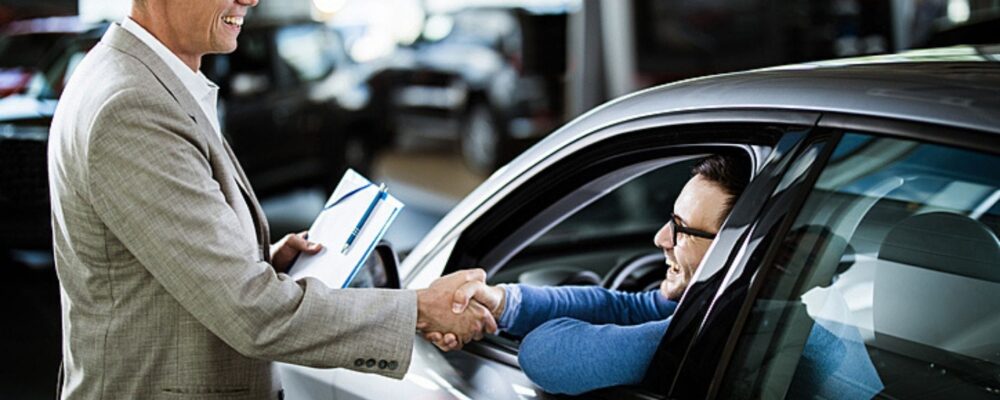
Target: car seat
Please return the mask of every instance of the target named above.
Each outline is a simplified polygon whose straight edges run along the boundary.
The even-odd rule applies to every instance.
[[[878,252],[873,304],[874,326],[879,347],[889,344],[899,350],[899,343],[909,344],[910,350],[903,353],[914,355],[912,349],[941,350],[995,363],[1000,362],[1000,306],[1000,240],[987,226],[967,216],[950,212],[932,212],[907,217],[888,232]]]

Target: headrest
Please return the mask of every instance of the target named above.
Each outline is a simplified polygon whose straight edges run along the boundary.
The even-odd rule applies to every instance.
[[[978,221],[963,215],[949,212],[932,212],[911,216],[903,220],[888,232],[879,251],[878,258],[881,259],[994,282],[1000,282],[1000,241],[988,227]]]

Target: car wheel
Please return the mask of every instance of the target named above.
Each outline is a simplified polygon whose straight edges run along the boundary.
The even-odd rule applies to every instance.
[[[496,169],[502,148],[502,134],[489,107],[484,104],[475,104],[468,114],[462,130],[461,143],[461,151],[464,162],[475,172],[482,173],[489,173]]]

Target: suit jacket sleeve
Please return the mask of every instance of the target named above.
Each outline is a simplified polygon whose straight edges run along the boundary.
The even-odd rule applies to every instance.
[[[238,216],[228,204],[212,174],[205,137],[198,132],[190,117],[167,95],[151,96],[130,88],[109,98],[93,122],[87,158],[89,196],[99,217],[135,257],[182,307],[222,340],[246,356],[318,367],[352,367],[358,358],[398,360],[399,368],[378,372],[400,379],[409,366],[416,316],[416,295],[413,291],[362,289],[349,290],[331,289],[314,280],[295,281],[283,274],[277,274],[261,256],[256,243],[241,232]]]

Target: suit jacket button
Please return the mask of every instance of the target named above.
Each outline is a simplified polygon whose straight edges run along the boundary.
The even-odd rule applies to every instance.
[[[367,366],[365,367],[371,368],[375,366],[376,364],[376,360],[372,359],[368,359],[365,365]]]
[[[359,358],[354,361],[354,366],[357,367],[361,367],[365,364],[365,360],[363,358]]]
[[[388,362],[385,360],[380,360],[378,363],[378,368],[381,369],[386,369],[388,365]]]
[[[396,361],[392,361],[388,363],[388,368],[391,370],[396,370],[398,367],[398,362]]]

